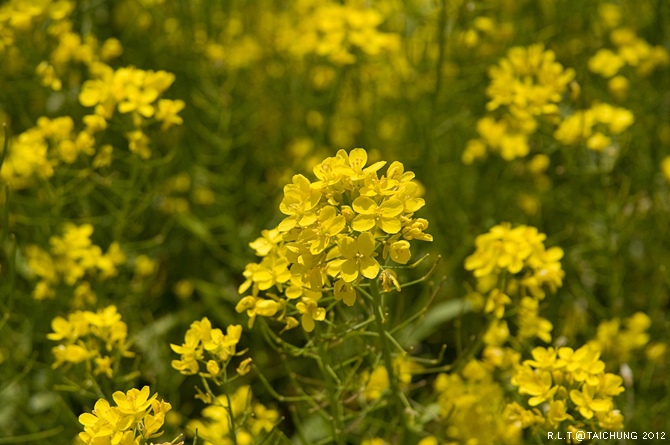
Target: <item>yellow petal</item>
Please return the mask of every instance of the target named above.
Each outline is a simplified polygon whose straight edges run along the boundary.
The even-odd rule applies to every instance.
[[[363,232],[367,231],[371,229],[375,226],[375,217],[372,215],[364,215],[362,214],[357,216],[352,223],[352,228],[359,232]]]
[[[314,321],[309,311],[302,316],[302,323],[303,329],[307,332],[311,332],[315,329],[315,325]]]
[[[373,254],[375,247],[375,242],[372,234],[368,232],[365,232],[360,234],[357,240],[357,251],[361,254],[367,257],[371,256]]]
[[[355,211],[360,214],[367,215],[373,215],[378,207],[376,203],[370,198],[366,196],[360,196],[353,201],[352,206]]]
[[[358,265],[355,260],[348,260],[342,264],[340,274],[343,280],[347,282],[353,282],[357,278],[359,273],[358,270]]]
[[[403,203],[396,199],[389,199],[380,205],[381,214],[386,217],[394,217],[400,215],[404,209]]]
[[[358,252],[355,240],[351,237],[345,236],[340,239],[339,244],[339,249],[341,254],[344,258],[351,259],[355,257]]]
[[[398,233],[401,229],[401,221],[394,217],[383,217],[380,224],[383,231],[389,234],[393,234]]]
[[[369,258],[363,258],[360,262],[360,268],[363,275],[364,276],[370,279],[376,278],[379,272],[380,267],[377,261],[373,259],[368,257]]]

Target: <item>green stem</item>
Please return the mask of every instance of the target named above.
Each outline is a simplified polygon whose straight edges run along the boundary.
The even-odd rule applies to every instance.
[[[120,241],[128,219],[131,205],[131,201],[139,176],[139,159],[135,156],[133,159],[131,170],[131,177],[129,181],[129,187],[123,196],[119,212],[119,216],[114,229],[114,240]]]
[[[223,368],[223,387],[227,402],[226,411],[228,412],[229,416],[230,437],[234,445],[237,445],[237,437],[234,416],[232,409],[232,406],[229,389],[229,381],[226,368],[228,364],[226,361]],[[201,380],[206,392],[211,398],[214,402],[218,402],[217,398],[209,386],[206,378],[201,375]]]
[[[374,302],[375,323],[381,344],[383,361],[387,371],[390,384],[391,397],[402,426],[398,443],[403,443],[403,436],[409,429],[404,403],[401,396],[401,392],[396,375],[393,363],[390,340],[387,337],[386,330],[384,326],[384,308],[382,300],[382,296],[379,290],[377,280],[371,280],[370,285],[370,289]]]
[[[331,422],[331,426],[333,437],[333,441],[339,445],[345,445],[344,431],[343,408],[337,393],[337,388],[338,384],[331,368],[329,370],[329,357],[328,344],[321,334],[321,329],[318,329],[319,341],[319,356],[324,360],[317,360],[318,365],[324,379],[330,406]]]
[[[226,368],[224,367],[223,372],[223,376],[224,380],[223,382],[227,403],[227,409],[229,416],[230,422],[230,434],[233,444],[237,445],[237,438],[235,422],[234,414],[232,409],[232,405],[230,395],[227,372]]]

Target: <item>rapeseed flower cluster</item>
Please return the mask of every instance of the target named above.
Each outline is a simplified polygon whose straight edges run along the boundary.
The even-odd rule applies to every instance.
[[[204,445],[252,445],[259,442],[267,433],[271,432],[280,420],[279,412],[260,403],[252,401],[253,397],[250,386],[240,386],[230,397],[230,401],[224,394],[211,401],[211,404],[203,409],[202,414],[203,418],[190,421],[187,426],[187,431],[193,436],[197,430],[199,444],[202,440]],[[231,428],[231,410],[233,415],[234,430]],[[234,431],[235,442],[232,437]]]
[[[509,50],[507,56],[489,70],[490,83],[486,91],[490,100],[487,104],[487,111],[492,112],[497,110],[502,117],[487,116],[479,120],[477,124],[478,139],[474,139],[469,142],[462,156],[463,163],[469,164],[477,159],[485,157],[488,151],[498,153],[505,161],[528,155],[530,149],[528,137],[536,131],[538,124],[537,119],[543,116],[558,114],[558,105],[568,85],[576,77],[573,69],[565,69],[556,59],[553,51],[544,49],[542,43],[527,47],[515,47]]]
[[[472,22],[472,26],[464,30],[458,38],[466,48],[475,48],[479,49],[481,53],[487,54],[492,53],[511,39],[514,34],[514,25],[510,22],[498,22],[495,17],[481,16],[476,16]]]
[[[122,357],[130,357],[134,355],[129,349],[129,344],[127,340],[127,325],[123,321],[115,306],[109,306],[96,312],[88,311],[77,311],[69,314],[67,318],[57,317],[52,320],[51,325],[53,332],[48,334],[47,338],[61,343],[51,349],[56,359],[52,367],[56,368],[62,366],[82,363],[86,363],[87,371],[92,371],[94,375],[104,374],[109,378],[113,377],[117,365]]]
[[[594,350],[600,351],[605,359],[610,360],[615,364],[627,363],[630,360],[633,353],[642,349],[649,343],[650,337],[648,330],[651,325],[651,320],[649,316],[642,312],[638,312],[629,317],[624,319],[622,324],[621,319],[617,318],[601,322],[598,326],[596,335],[597,336],[587,343]]]
[[[493,378],[493,374],[477,361],[472,361],[459,373],[439,374],[434,383],[439,409],[439,421],[444,430],[447,440],[446,444],[469,443],[477,444],[482,443],[511,444],[520,443],[522,428],[511,421],[504,413],[506,399],[503,387]]]
[[[29,53],[39,53],[44,59],[34,69],[42,84],[56,91],[66,87],[79,92],[79,100],[82,105],[95,108],[93,114],[87,115],[79,122],[67,115],[54,118],[40,117],[36,125],[15,137],[0,171],[0,178],[14,189],[23,189],[54,176],[60,164],[75,164],[82,154],[93,159],[82,162],[88,167],[99,168],[111,165],[113,145],[105,142],[102,135],[107,128],[115,110],[132,116],[131,130],[125,133],[130,151],[147,160],[151,155],[146,127],[151,123],[161,122],[161,132],[184,122],[178,114],[184,107],[184,101],[159,98],[174,80],[174,75],[161,71],[145,71],[130,66],[116,70],[105,63],[122,53],[123,48],[118,40],[111,38],[101,43],[92,35],[83,36],[73,31],[73,25],[69,18],[76,4],[72,1],[42,1],[28,7],[21,2],[9,2],[0,8],[0,25],[6,45],[0,44],[0,60],[23,60],[23,57],[11,57],[14,51],[23,53],[22,47],[30,48]],[[81,83],[82,75],[71,62],[83,64],[90,79]],[[37,27],[34,33],[27,33],[17,42],[16,32],[30,30]],[[18,66],[15,70],[9,70],[8,75],[20,75],[21,70]]]
[[[586,110],[579,110],[564,119],[555,131],[554,136],[559,142],[568,145],[573,145],[584,141],[589,149],[596,151],[602,151],[612,145],[612,137],[621,134],[634,123],[634,116],[629,110],[602,103],[597,104]]]
[[[70,1],[43,1],[26,3],[20,0],[11,0],[0,5],[0,57],[15,55],[17,50],[16,44],[18,39],[29,36],[31,31],[48,19],[57,23],[61,22],[69,16],[74,7],[74,2]]]
[[[95,63],[108,61],[120,55],[123,49],[118,39],[110,38],[101,43],[93,34],[81,35],[73,31],[75,26],[71,20],[71,16],[76,7],[76,2],[65,0],[45,0],[36,2],[9,1],[0,7],[0,60],[7,58],[9,70],[3,74],[11,77],[18,74],[27,65],[33,63],[32,56],[37,55],[43,59],[34,66],[30,67],[38,77],[42,85],[54,91],[61,91],[77,84],[79,75],[73,68],[72,63],[81,64],[88,67]]]
[[[503,223],[492,228],[488,233],[478,236],[475,241],[476,251],[465,260],[465,269],[473,272],[477,280],[476,291],[471,292],[469,296],[475,307],[491,315],[493,320],[488,332],[484,339],[486,345],[501,346],[510,334],[505,319],[506,307],[513,304],[513,297],[516,301],[518,331],[517,335],[520,339],[537,337],[546,342],[550,342],[552,326],[550,322],[538,315],[540,301],[544,299],[547,291],[554,294],[561,285],[564,274],[560,262],[564,251],[558,247],[545,248],[544,242],[546,235],[541,233],[535,228],[523,225],[514,228],[508,223]]]
[[[593,429],[598,427],[604,430],[614,430],[623,428],[623,416],[615,407],[613,398],[623,392],[623,380],[620,376],[605,372],[605,363],[599,359],[600,352],[587,345],[575,350],[569,347],[553,348],[536,347],[532,351],[532,360],[526,360],[517,368],[510,382],[518,388],[518,394],[531,396],[521,404],[514,402],[507,406],[507,414],[515,419],[516,423],[524,428],[541,427],[549,430],[569,426]]]
[[[346,65],[355,63],[359,52],[372,56],[398,51],[400,47],[400,35],[393,33],[384,32],[378,29],[385,17],[378,9],[363,6],[360,2],[350,1],[342,3],[329,0],[300,0],[295,5],[293,11],[279,23],[277,46],[292,55],[299,58],[312,54],[326,58],[335,65]]]
[[[84,121],[90,127],[101,130],[107,127],[107,122],[113,117],[115,110],[122,114],[131,114],[134,130],[124,133],[129,144],[129,150],[145,160],[151,158],[151,151],[149,147],[149,138],[143,130],[146,120],[150,118],[162,123],[161,130],[165,131],[173,125],[180,125],[184,121],[178,114],[186,104],[181,100],[160,99],[161,95],[171,86],[175,79],[173,74],[163,71],[146,71],[132,67],[126,67],[115,70],[105,64],[98,64],[91,71],[93,79],[85,81],[78,99],[84,107],[94,107],[94,114],[85,117]]]
[[[276,228],[262,232],[263,236],[249,244],[262,259],[260,263],[247,264],[244,274],[246,279],[239,289],[240,295],[251,289],[251,295],[243,297],[236,307],[238,312],[246,311],[252,324],[257,316],[272,317],[285,322],[287,330],[298,325],[297,320],[288,314],[300,313],[302,326],[308,333],[315,329],[315,321],[323,321],[327,310],[319,305],[325,291],[333,291],[335,299],[351,307],[356,303],[357,295],[356,287],[366,280],[373,280],[383,276],[384,291],[401,288],[393,264],[406,265],[412,257],[410,240],[432,241],[432,236],[424,232],[428,226],[428,220],[414,217],[414,213],[424,206],[419,185],[413,180],[414,174],[405,170],[401,163],[394,161],[380,178],[377,172],[387,163],[382,160],[366,167],[368,159],[367,152],[362,149],[354,149],[349,153],[341,149],[335,157],[329,157],[314,167],[316,183],[301,175],[294,175],[291,184],[284,186],[284,196],[279,209],[286,216]],[[261,291],[265,291],[265,298],[259,295]]]
[[[117,242],[112,242],[106,252],[92,242],[91,237],[95,228],[90,224],[76,225],[70,223],[65,223],[62,236],[52,236],[49,241],[50,247],[48,252],[36,245],[30,245],[25,248],[25,254],[29,268],[40,279],[33,292],[33,297],[39,300],[56,297],[58,286],[63,284],[73,289],[75,306],[81,306],[94,303],[96,299],[95,294],[91,288],[91,281],[100,280],[106,280],[117,275],[119,265],[124,264],[126,257]]]
[[[147,385],[140,390],[132,389],[127,392],[117,391],[112,396],[116,406],[112,406],[108,401],[102,398],[97,401],[91,413],[84,413],[79,416],[79,421],[84,427],[84,431],[79,433],[79,437],[86,445],[114,444],[123,445],[145,445],[149,439],[161,436],[166,413],[171,410],[171,405],[163,400],[157,400],[157,393],[150,397],[150,389]]]
[[[653,46],[637,35],[633,29],[621,25],[622,13],[620,6],[613,4],[601,4],[599,12],[601,19],[607,28],[610,28],[609,35],[613,48],[601,48],[588,60],[588,69],[592,72],[608,79],[608,88],[615,97],[622,98],[627,92],[630,86],[630,74],[627,78],[624,70],[628,67],[635,70],[636,75],[646,76],[656,69],[670,63],[670,56],[665,48],[659,45]]]
[[[219,377],[225,372],[228,364],[233,357],[243,355],[246,351],[236,352],[236,347],[241,337],[242,329],[241,325],[231,325],[227,327],[225,335],[221,329],[213,328],[209,319],[205,316],[202,320],[193,322],[185,335],[185,342],[181,345],[171,344],[172,350],[181,355],[180,360],[172,360],[172,367],[185,375],[192,375],[203,371],[201,375],[218,381]],[[250,370],[251,358],[242,361],[237,370],[240,375],[245,374]]]
[[[13,189],[22,189],[31,186],[38,180],[45,180],[51,178],[60,163],[73,164],[81,154],[92,156],[96,153],[96,143],[94,135],[88,131],[75,131],[75,123],[69,115],[51,119],[44,117],[40,117],[35,126],[18,135],[11,144],[11,148],[0,171],[0,178]]]

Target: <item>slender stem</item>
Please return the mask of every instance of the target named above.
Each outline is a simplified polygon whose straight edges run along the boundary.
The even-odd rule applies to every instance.
[[[318,365],[324,379],[330,406],[330,411],[332,418],[331,423],[331,427],[333,435],[333,441],[339,445],[345,445],[344,432],[344,425],[342,405],[337,393],[337,380],[329,366],[329,357],[328,345],[321,333],[321,329],[318,329],[318,334],[321,338],[319,339],[319,356],[324,360],[317,360]]]
[[[223,373],[223,381],[224,391],[226,396],[227,404],[226,408],[228,412],[229,416],[230,436],[234,445],[237,445],[237,438],[235,422],[234,414],[232,409],[232,405],[229,388],[228,382],[227,370],[224,366]]]
[[[391,353],[391,346],[390,341],[387,337],[384,325],[384,310],[381,293],[380,293],[377,280],[370,280],[370,289],[374,302],[375,323],[381,344],[383,361],[387,371],[390,384],[391,396],[394,405],[402,427],[398,442],[403,444],[403,435],[409,430],[405,408],[396,376]]]

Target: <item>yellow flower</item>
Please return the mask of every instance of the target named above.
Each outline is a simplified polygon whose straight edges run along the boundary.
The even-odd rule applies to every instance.
[[[506,321],[502,320],[494,320],[490,325],[483,337],[484,344],[494,346],[501,346],[506,342],[510,335],[509,327]]]
[[[508,106],[513,114],[523,119],[534,115],[556,113],[558,103],[569,82],[575,78],[575,72],[570,69],[565,70],[561,64],[555,61],[555,54],[551,51],[545,50],[542,44],[538,44],[527,47],[515,47],[509,50],[506,57],[496,66],[490,68],[489,73],[492,81],[487,89],[487,94],[491,99],[487,105],[487,110],[494,110],[502,106]]]
[[[600,49],[596,54],[589,59],[588,63],[588,67],[591,72],[601,75],[606,78],[610,78],[617,74],[617,73],[625,64],[622,59],[609,49]]]
[[[618,395],[624,391],[624,389],[622,385],[623,381],[622,377],[614,374],[608,373],[598,375],[600,381],[597,390],[597,394],[607,397],[613,397]]]
[[[157,262],[145,255],[139,255],[135,261],[135,274],[140,277],[147,277],[152,275],[156,272],[157,268]]]
[[[152,400],[156,398],[158,394],[154,394],[150,399],[150,390],[148,386],[144,386],[142,390],[132,389],[125,393],[119,391],[115,392],[112,396],[118,407],[121,413],[132,416],[136,419],[142,418],[151,405]]]
[[[113,371],[111,366],[112,364],[112,360],[108,355],[103,357],[96,357],[95,362],[96,368],[93,375],[105,374],[110,380],[113,376]]]
[[[394,262],[401,264],[405,264],[411,259],[410,243],[405,240],[400,240],[392,243],[389,250],[391,258]]]
[[[604,413],[611,410],[612,406],[611,400],[607,399],[595,398],[596,394],[595,388],[587,384],[583,384],[581,391],[575,390],[571,390],[569,394],[572,401],[577,407],[581,415],[587,420],[592,418],[595,413]]]
[[[279,228],[280,232],[286,232],[297,226],[300,227],[307,227],[316,222],[317,218],[315,208],[321,199],[321,193],[317,190],[311,187],[310,181],[302,175],[294,175],[292,183],[284,187],[284,198],[280,204],[280,211],[289,216],[280,223]]]
[[[496,272],[501,269],[506,269],[513,273],[519,273],[524,265],[524,261],[532,252],[532,246],[524,235],[525,225],[512,230],[510,224],[505,223],[494,227],[487,234],[479,235],[474,242],[478,251],[466,258],[465,265],[466,270],[473,270],[475,278]]]
[[[499,319],[503,317],[505,309],[505,305],[509,305],[512,301],[509,296],[497,289],[495,289],[490,293],[485,305],[484,310],[485,313],[489,313],[493,312],[494,316]]]
[[[157,394],[149,398],[150,389],[145,386],[142,390],[132,389],[126,393],[119,391],[115,392],[113,396],[118,406],[112,406],[104,399],[98,399],[91,413],[85,413],[79,416],[79,421],[84,427],[84,431],[79,434],[79,438],[88,445],[108,444],[133,445],[146,442],[146,440],[161,435],[159,431],[165,421],[165,414],[172,408],[169,403],[157,400]]]
[[[612,430],[610,431],[620,430],[624,428],[623,421],[624,420],[623,416],[619,410],[613,410],[605,412],[596,412],[596,417],[598,420],[598,426],[604,430]]]
[[[550,372],[539,370],[532,370],[524,367],[517,372],[512,379],[512,383],[519,387],[519,393],[533,396],[528,401],[529,406],[534,407],[548,400],[551,400],[558,389],[558,386],[553,386],[553,380]]]
[[[78,345],[74,345],[59,345],[53,348],[52,351],[56,359],[56,360],[52,366],[54,368],[58,367],[66,362],[73,363],[79,363],[88,360],[97,354],[97,351],[88,351],[85,347]]]
[[[173,125],[181,125],[184,119],[177,115],[185,106],[185,102],[181,100],[174,100],[162,99],[158,101],[155,117],[158,121],[162,122],[161,130],[165,131]]]
[[[522,364],[531,366],[536,369],[553,370],[561,368],[566,365],[565,361],[558,359],[557,351],[553,348],[536,347],[531,352],[534,360],[525,360]]]
[[[557,428],[562,421],[568,420],[572,421],[575,419],[567,413],[566,408],[565,402],[561,400],[552,400],[549,405],[549,410],[547,413],[547,421],[553,428]]]
[[[238,374],[242,376],[247,374],[251,369],[251,366],[252,358],[248,358],[244,359],[240,364],[236,370]]]
[[[373,200],[366,196],[358,196],[351,205],[357,214],[352,224],[352,228],[357,231],[362,232],[368,231],[377,226],[385,232],[389,234],[394,234],[399,232],[402,226],[398,216],[403,212],[404,208],[402,201],[392,198],[384,201],[379,205]]]
[[[373,236],[368,232],[363,232],[355,239],[345,236],[340,239],[339,248],[342,256],[346,261],[341,265],[340,274],[343,280],[350,283],[357,279],[361,275],[367,278],[372,279],[376,278],[380,269],[379,263],[374,259],[375,243]]]
[[[337,300],[343,300],[347,306],[352,306],[355,304],[357,295],[355,290],[353,286],[349,283],[342,279],[339,279],[334,285],[334,295]]]
[[[315,255],[319,254],[331,245],[331,239],[343,231],[346,225],[345,217],[341,215],[337,215],[337,211],[335,207],[331,206],[326,206],[319,211],[316,227],[310,230],[304,230],[300,235],[299,240],[310,243],[310,252]]]
[[[315,327],[315,321],[321,321],[325,319],[326,312],[324,308],[318,306],[317,302],[309,298],[303,298],[302,301],[297,303],[296,306],[297,310],[302,314],[302,323],[303,329],[307,332],[312,332]]]
[[[365,400],[369,402],[379,399],[384,391],[388,389],[390,384],[387,370],[384,366],[380,365],[375,367],[371,374],[366,372],[362,375],[365,386],[362,393]]]
[[[380,278],[381,277],[383,292],[391,292],[391,284],[399,293],[401,290],[401,286],[398,280],[397,274],[393,270],[389,269],[386,269],[381,272]]]
[[[146,160],[151,157],[151,151],[149,147],[149,139],[147,135],[140,130],[137,130],[126,133],[125,135],[129,143],[129,150],[133,153],[137,154],[141,159]]]
[[[262,237],[258,238],[249,244],[250,247],[256,251],[256,255],[263,257],[269,254],[274,251],[278,248],[278,244],[282,241],[282,235],[277,228],[270,230],[263,230],[261,233]]]

